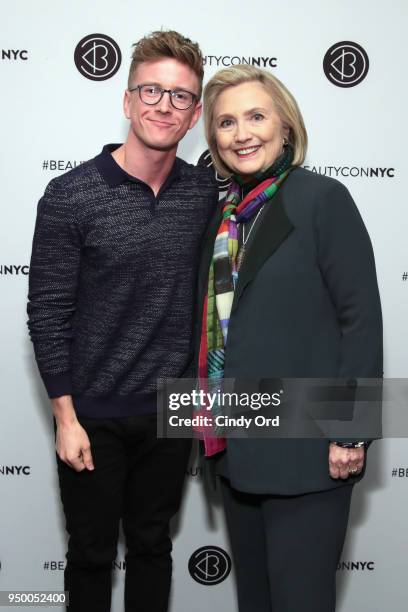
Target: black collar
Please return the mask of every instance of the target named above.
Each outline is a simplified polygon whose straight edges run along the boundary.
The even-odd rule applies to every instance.
[[[116,162],[112,155],[112,152],[122,145],[120,144],[106,144],[103,148],[101,153],[94,158],[95,164],[103,179],[107,182],[109,186],[114,187],[126,182],[136,182],[144,184],[144,182],[136,177],[129,174]],[[164,183],[160,191],[167,187],[175,180],[180,177],[180,166],[178,158],[176,158],[171,170]]]

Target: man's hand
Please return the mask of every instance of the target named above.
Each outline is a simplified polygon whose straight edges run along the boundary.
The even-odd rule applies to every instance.
[[[332,443],[330,443],[329,452],[329,468],[330,476],[335,479],[341,478],[344,479],[360,474],[363,468],[365,455],[365,451],[364,447],[357,448],[353,449],[343,448]]]
[[[78,421],[70,425],[57,425],[56,440],[56,451],[61,460],[74,469],[79,472],[85,469],[93,470],[94,468],[89,439],[87,433]]]
[[[78,472],[85,470],[83,469],[94,470],[89,438],[86,432],[77,419],[73,405],[71,396],[63,396],[52,400],[53,410],[57,425],[56,438],[56,451],[60,459]]]

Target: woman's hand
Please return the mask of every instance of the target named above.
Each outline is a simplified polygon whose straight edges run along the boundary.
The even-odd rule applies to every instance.
[[[332,443],[330,443],[329,452],[329,468],[330,476],[335,479],[341,478],[346,479],[352,476],[358,475],[363,469],[365,454],[365,448],[363,447],[353,449],[343,448]]]

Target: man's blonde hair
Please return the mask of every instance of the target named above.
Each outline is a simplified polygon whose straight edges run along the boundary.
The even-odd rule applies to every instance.
[[[260,82],[270,95],[274,106],[284,126],[289,128],[288,140],[294,151],[293,165],[301,165],[305,158],[308,140],[306,130],[302,116],[296,101],[293,96],[280,80],[267,71],[256,67],[241,64],[217,72],[207,84],[204,90],[204,120],[206,137],[211,155],[215,168],[219,174],[225,177],[231,176],[231,169],[226,166],[219,155],[215,137],[214,108],[219,96],[226,88],[249,82]]]
[[[202,54],[198,44],[183,36],[179,32],[168,30],[170,31],[155,31],[143,38],[133,45],[134,49],[132,55],[132,59],[129,71],[128,82],[128,88],[134,86],[133,79],[136,70],[139,65],[144,62],[155,61],[165,58],[173,58],[184,64],[188,65],[197,76],[199,83],[199,89],[198,96],[201,97],[203,76],[204,74]]]

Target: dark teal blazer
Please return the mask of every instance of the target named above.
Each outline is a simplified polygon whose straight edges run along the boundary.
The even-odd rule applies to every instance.
[[[336,180],[313,173],[302,168],[295,168],[262,214],[262,221],[254,228],[253,236],[240,271],[231,313],[226,350],[225,378],[338,378],[353,386],[359,378],[381,378],[383,372],[381,308],[373,252],[369,236],[355,203],[345,186]],[[350,482],[330,479],[328,468],[328,439],[229,439],[223,467],[233,487],[244,492],[292,495],[333,488]],[[198,284],[198,302],[196,342],[198,347],[201,332],[202,308],[208,280],[208,271],[221,214],[221,205],[205,234]]]

